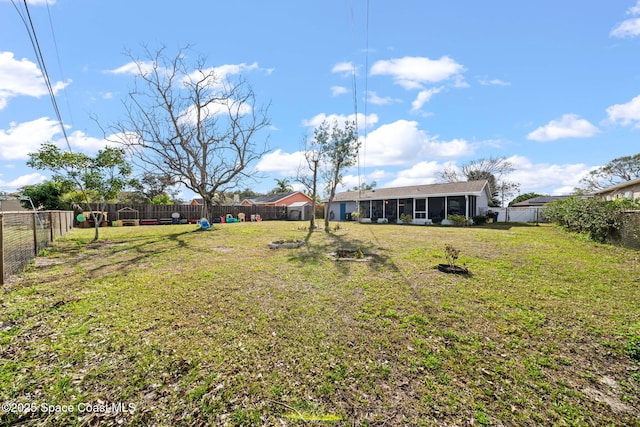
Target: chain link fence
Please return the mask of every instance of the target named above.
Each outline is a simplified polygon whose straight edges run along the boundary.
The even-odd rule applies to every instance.
[[[19,272],[43,249],[56,238],[65,235],[73,226],[73,211],[41,211],[39,212],[0,212],[0,284],[3,284],[9,275]]]

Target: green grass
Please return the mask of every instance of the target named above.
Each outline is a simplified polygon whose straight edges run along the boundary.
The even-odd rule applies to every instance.
[[[330,233],[308,233],[296,222],[218,224],[213,230],[196,233],[191,225],[101,229],[101,242],[92,242],[92,230],[76,229],[45,252],[37,264],[3,287],[0,296],[0,402],[42,405],[72,405],[74,412],[0,412],[0,425],[25,424],[38,420],[38,425],[246,425],[568,425],[640,425],[640,370],[638,333],[640,322],[640,277],[638,252],[584,241],[551,226],[428,227],[345,223]],[[445,244],[461,250],[458,264],[469,268],[469,275],[446,275],[433,267],[445,261]],[[338,262],[327,255],[339,248],[359,249],[373,257],[369,262]],[[270,241],[308,238],[308,244],[298,249],[268,250]],[[101,407],[123,404],[110,412],[79,412],[87,403]]]

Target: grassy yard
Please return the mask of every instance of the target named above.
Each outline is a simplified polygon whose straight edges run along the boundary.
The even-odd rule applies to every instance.
[[[192,225],[113,228],[101,230],[101,242],[91,243],[93,230],[76,229],[43,253],[32,268],[3,287],[0,296],[0,404],[0,425],[152,425],[163,426],[250,425],[297,426],[503,425],[614,426],[640,425],[640,259],[635,251],[591,243],[551,226],[496,226],[460,228],[344,223],[330,234],[312,232],[306,247],[268,250],[269,241],[307,238],[306,222],[219,224],[212,230],[195,233]],[[448,275],[433,268],[444,261],[444,246],[448,243],[461,250],[459,264],[468,267],[470,275]],[[361,262],[336,261],[327,255],[338,247],[360,249],[372,259]]]

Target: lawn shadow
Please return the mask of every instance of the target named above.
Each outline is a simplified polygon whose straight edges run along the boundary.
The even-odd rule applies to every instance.
[[[288,258],[289,262],[310,263],[317,264],[332,258],[332,254],[335,254],[339,250],[356,251],[360,251],[367,260],[361,262],[366,262],[369,267],[376,270],[386,267],[396,268],[386,254],[381,253],[382,248],[373,243],[364,241],[360,239],[353,239],[348,234],[338,233],[332,230],[322,235],[329,237],[329,241],[317,242],[313,242],[311,237],[315,231],[310,230],[305,239],[307,243],[304,249],[299,250]],[[333,260],[336,264],[340,272],[347,274],[353,265],[353,261],[361,261],[356,259],[346,259],[340,260],[333,257]]]
[[[40,260],[50,259],[51,262],[34,261],[25,271],[46,271],[59,264],[65,264],[75,270],[81,265],[83,275],[90,277],[96,277],[105,272],[117,270],[124,273],[131,269],[136,267],[147,258],[180,248],[188,248],[189,244],[184,240],[184,236],[199,230],[186,230],[152,237],[146,236],[138,236],[130,238],[117,240],[111,239],[87,240],[74,239],[68,240],[66,244],[48,247],[50,255],[36,258]],[[57,274],[49,274],[39,279],[38,284],[53,282],[58,279]],[[168,241],[175,243],[168,247],[154,248],[158,241]],[[134,256],[126,256],[121,259],[116,259],[122,252],[130,253]]]

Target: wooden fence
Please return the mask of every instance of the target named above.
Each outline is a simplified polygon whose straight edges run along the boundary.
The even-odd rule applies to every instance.
[[[73,211],[26,211],[24,212],[0,212],[0,284],[4,284],[7,277],[20,271],[43,249],[56,238],[66,234],[73,226]]]
[[[256,206],[222,205],[210,206],[207,213],[202,212],[202,206],[182,204],[166,205],[134,204],[109,204],[105,205],[94,204],[90,205],[92,210],[107,212],[106,224],[111,225],[113,221],[134,219],[145,220],[156,220],[163,223],[170,223],[174,214],[179,214],[179,218],[194,221],[206,216],[211,220],[216,217],[225,217],[229,214],[237,219],[239,213],[243,213],[248,221],[254,215],[259,215],[262,220],[288,220],[297,218],[290,218],[288,210],[285,206]],[[311,208],[307,207],[309,214],[304,217],[309,218]]]

